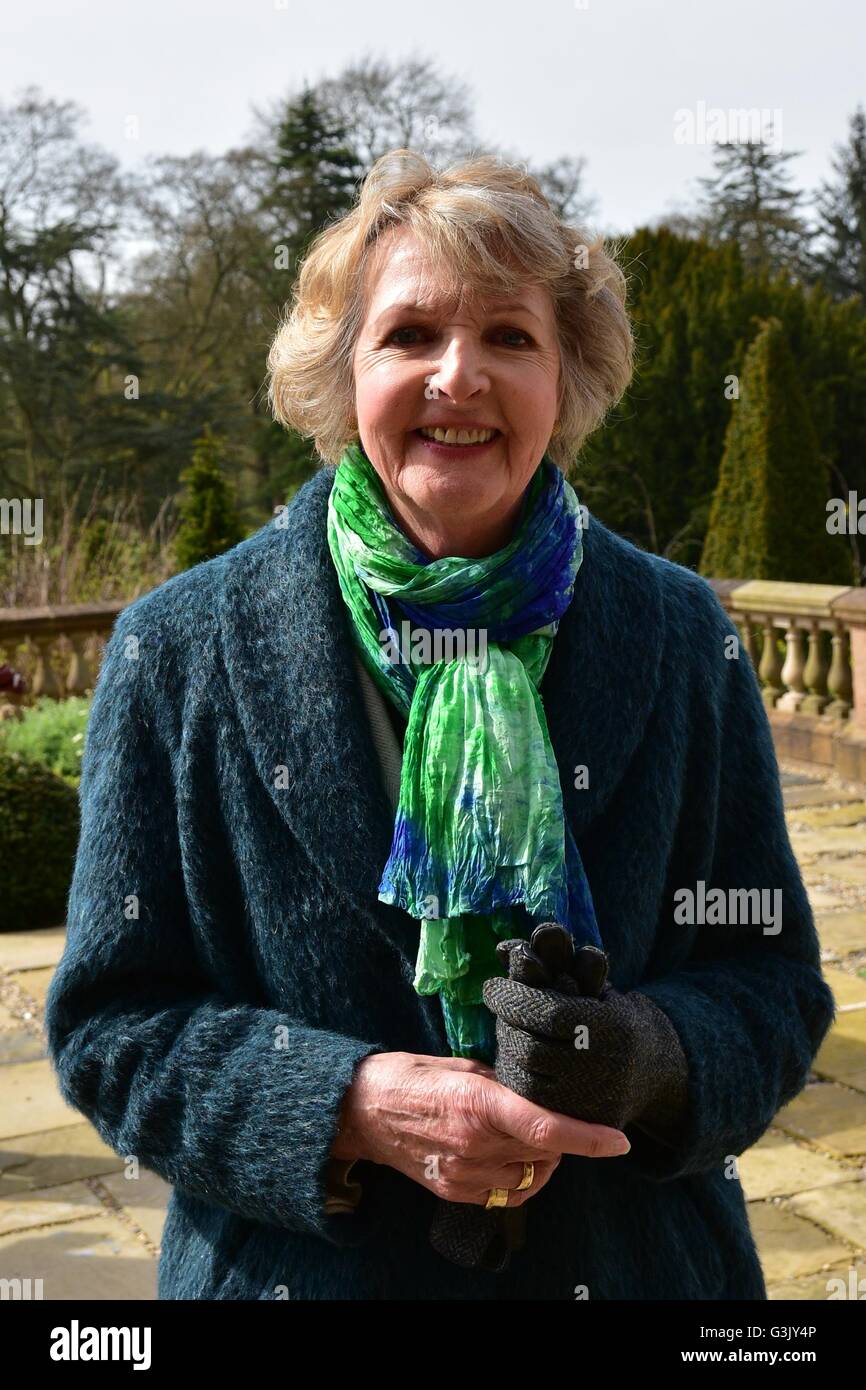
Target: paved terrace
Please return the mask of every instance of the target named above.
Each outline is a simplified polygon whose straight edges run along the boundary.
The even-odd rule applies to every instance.
[[[819,927],[825,976],[837,999],[838,1017],[814,1064],[814,1071],[801,1095],[778,1113],[768,1133],[738,1161],[771,1299],[827,1299],[829,1279],[840,1278],[847,1289],[866,1276],[866,805],[865,794],[786,766],[783,777],[789,827]],[[146,1169],[135,1179],[126,1178],[123,1160],[104,1144],[90,1124],[61,1100],[46,1052],[42,1021],[45,992],[63,947],[63,928],[0,935],[0,1278],[42,1278],[45,1299],[154,1299],[160,1238],[170,1188]]]

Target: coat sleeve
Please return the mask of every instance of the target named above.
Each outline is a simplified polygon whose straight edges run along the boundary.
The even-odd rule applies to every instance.
[[[361,1059],[384,1049],[378,1042],[310,1026],[278,1008],[259,1007],[219,984],[218,971],[206,970],[190,924],[168,739],[159,737],[170,708],[148,694],[148,669],[155,663],[143,652],[135,659],[136,604],[122,612],[106,645],[87,728],[79,796],[81,815],[80,838],[68,900],[66,945],[45,1002],[49,1055],[65,1101],[84,1114],[118,1155],[131,1155],[180,1190],[253,1220],[318,1235],[338,1245],[356,1244],[369,1234],[364,1202],[352,1222],[327,1211],[329,1151],[337,1132],[341,1104]]]
[[[819,943],[808,898],[788,836],[775,749],[756,674],[746,653],[733,645],[738,632],[706,583],[692,579],[689,631],[697,652],[690,691],[692,741],[680,818],[682,854],[675,861],[697,871],[694,878],[669,884],[667,931],[689,933],[690,949],[684,966],[636,987],[666,1013],[679,1037],[688,1067],[687,1101],[677,1126],[662,1142],[637,1128],[628,1131],[633,1150],[627,1159],[653,1178],[664,1180],[717,1168],[758,1141],[778,1111],[804,1088],[816,1053],[834,1018],[834,998],[821,973]],[[683,890],[702,891],[695,879],[724,891],[727,925],[680,919],[713,915],[711,911],[690,913]],[[731,897],[729,890],[764,890],[758,911],[758,895]]]

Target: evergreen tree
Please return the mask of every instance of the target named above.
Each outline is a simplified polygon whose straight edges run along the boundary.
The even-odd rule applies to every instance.
[[[745,356],[740,377],[740,398],[734,402],[700,565],[700,573],[718,578],[785,580],[818,583],[853,583],[852,564],[844,543],[828,533],[826,504],[830,495],[829,478],[783,327],[776,317],[764,322]]]
[[[195,443],[192,462],[179,476],[186,489],[179,499],[181,522],[175,541],[175,553],[179,568],[183,570],[226,551],[243,539],[243,532],[235,507],[231,489],[219,466],[219,443],[209,426],[205,426],[201,436]]]
[[[349,140],[346,127],[327,102],[307,87],[299,98],[289,103],[277,127],[272,154],[268,157],[269,181],[258,210],[265,232],[259,252],[253,255],[250,269],[274,320],[289,297],[301,263],[317,233],[351,209],[365,167]],[[255,393],[253,443],[261,480],[256,489],[256,502],[270,510],[287,500],[314,472],[318,462],[311,441],[273,421],[266,407],[264,392]]]
[[[637,362],[634,381],[604,427],[588,439],[571,473],[581,499],[609,525],[634,542],[686,565],[698,563],[729,410],[725,394],[725,379],[738,370],[743,348],[743,316],[754,307],[750,296],[744,295],[742,265],[736,244],[716,248],[699,239],[683,238],[663,227],[656,230],[641,229],[626,241],[622,257],[629,280],[629,300],[637,341]]]
[[[346,129],[307,86],[300,97],[288,105],[277,131],[274,152],[269,161],[272,172],[271,186],[262,203],[263,210],[276,215],[280,243],[287,247],[289,264],[282,267],[293,281],[298,266],[314,237],[329,223],[351,209],[357,187],[365,171],[357,154],[349,143]]]
[[[799,211],[804,194],[790,185],[787,163],[801,153],[774,150],[766,140],[718,143],[714,149],[715,172],[711,177],[698,179],[705,191],[702,215],[709,236],[717,243],[732,239],[739,245],[746,269],[752,271],[785,272],[802,279],[806,271],[810,233]]]
[[[812,257],[815,268],[830,292],[838,299],[859,295],[862,309],[866,304],[866,113],[860,105],[851,119],[848,144],[838,147],[832,165],[837,178],[833,183],[825,181],[816,198],[818,214],[818,233],[821,238],[820,250]]]
[[[624,245],[623,259],[629,278],[629,301],[639,345],[635,380],[606,423],[586,442],[570,474],[582,500],[607,524],[637,544],[687,565],[698,565],[731,412],[732,377],[738,376],[758,321],[775,314],[784,325],[835,494],[854,490],[866,497],[866,319],[857,299],[835,302],[821,284],[808,287],[781,277],[745,273],[738,245],[729,242],[718,248],[663,228],[638,230]]]

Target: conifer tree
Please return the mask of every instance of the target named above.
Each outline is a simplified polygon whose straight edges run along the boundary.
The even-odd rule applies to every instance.
[[[243,530],[236,510],[232,491],[219,466],[219,442],[208,425],[194,445],[192,462],[179,476],[185,488],[179,499],[181,522],[175,541],[175,554],[179,568],[183,570],[224,552],[243,539]]]
[[[836,177],[835,182],[825,181],[817,197],[819,249],[813,256],[815,269],[831,293],[839,300],[859,294],[862,308],[866,311],[866,113],[860,105],[851,118],[848,144],[839,147],[832,163]]]
[[[714,149],[714,175],[697,180],[705,190],[701,221],[716,244],[731,240],[739,245],[747,271],[776,273],[783,271],[802,279],[807,267],[810,232],[799,210],[804,194],[790,184],[788,162],[802,152],[776,150],[766,139],[718,143]]]
[[[255,271],[267,298],[275,307],[287,303],[302,260],[316,235],[353,206],[357,186],[365,170],[342,122],[325,100],[306,86],[300,97],[287,105],[277,128],[273,152],[269,159],[270,181],[259,210],[269,234],[264,238]],[[264,505],[284,504],[315,471],[317,460],[312,442],[274,422],[261,406],[256,418],[255,451],[266,464],[268,496],[259,498]]]
[[[298,99],[289,103],[277,130],[275,151],[270,161],[273,179],[262,207],[280,218],[280,241],[287,246],[289,264],[286,268],[293,280],[298,265],[313,239],[327,224],[351,208],[357,186],[364,173],[360,160],[349,143],[346,129],[306,87]]]
[[[700,565],[701,574],[718,578],[782,580],[817,583],[854,583],[851,561],[841,537],[831,536],[827,528],[827,504],[830,494],[829,477],[782,324],[774,316],[762,324],[745,357],[739,379],[739,398],[734,402]]]

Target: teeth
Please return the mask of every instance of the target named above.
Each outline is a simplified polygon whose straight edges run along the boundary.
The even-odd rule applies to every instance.
[[[486,442],[495,436],[496,430],[443,429],[439,428],[432,429],[422,428],[419,433],[440,443],[455,445],[465,445]]]

